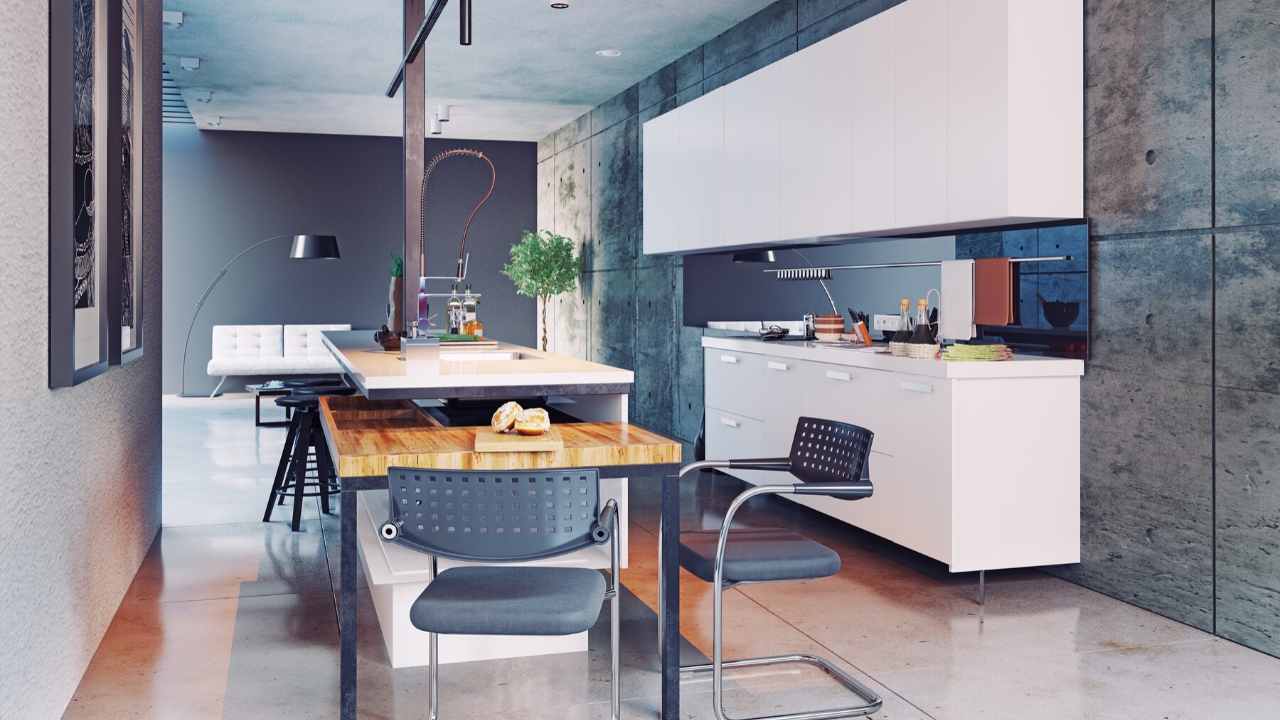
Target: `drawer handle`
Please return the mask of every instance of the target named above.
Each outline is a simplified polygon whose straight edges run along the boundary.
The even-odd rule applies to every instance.
[[[740,427],[740,423],[737,421],[729,418],[721,417],[720,420],[722,424],[730,428],[736,428]]]
[[[921,383],[904,381],[899,383],[901,389],[908,391],[927,394],[932,393],[933,387],[930,383]]]
[[[738,364],[738,359],[736,356],[728,355],[721,355],[720,358],[721,362],[731,364]]]
[[[788,370],[789,366],[785,363],[773,361],[769,361],[766,366],[770,369],[780,371],[784,371]]]
[[[851,373],[827,370],[825,375],[828,379],[846,382],[851,381]]]

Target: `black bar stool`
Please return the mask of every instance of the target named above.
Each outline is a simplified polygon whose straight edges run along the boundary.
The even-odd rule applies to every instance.
[[[324,514],[330,514],[329,496],[338,493],[337,480],[325,442],[318,411],[320,397],[324,395],[349,395],[355,393],[353,389],[344,385],[313,385],[294,388],[289,395],[276,398],[277,405],[292,411],[292,415],[271,491],[264,511],[263,522],[270,522],[274,506],[283,503],[285,497],[292,495],[293,501],[291,529],[295,532],[300,530],[303,499],[307,497],[319,497]]]

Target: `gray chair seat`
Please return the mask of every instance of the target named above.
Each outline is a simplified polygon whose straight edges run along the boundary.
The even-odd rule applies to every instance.
[[[600,571],[583,568],[505,566],[468,566],[446,569],[432,581],[411,607],[411,623],[421,631],[444,634],[506,635],[567,635],[585,631],[596,624],[605,595],[605,581]]]
[[[796,533],[778,529],[730,530],[723,568],[726,583],[806,579],[832,576],[840,570],[841,560],[835,552],[823,545]],[[683,567],[705,581],[712,582],[719,531],[681,532],[679,561]]]

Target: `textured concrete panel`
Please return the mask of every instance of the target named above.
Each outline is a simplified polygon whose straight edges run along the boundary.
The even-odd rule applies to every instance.
[[[665,434],[674,434],[673,422],[674,394],[677,371],[677,347],[680,326],[677,317],[677,276],[679,268],[668,262],[660,265],[636,268],[636,342],[637,402],[644,418],[644,426]]]
[[[677,90],[681,90],[701,83],[704,77],[703,56],[703,48],[699,46],[677,60],[675,64],[675,81]]]
[[[1213,557],[1211,437],[1212,419],[1210,387],[1165,381],[1146,374],[1129,374],[1091,366],[1082,381],[1082,563],[1058,568],[1057,573],[1096,590],[1203,629],[1212,626]]]
[[[955,249],[956,257],[960,259],[997,257],[1001,255],[1003,250],[1003,233],[999,232],[961,233],[955,237]]]
[[[591,194],[592,248],[590,268],[597,270],[629,268],[633,265],[641,240],[641,205],[639,131],[639,120],[633,116],[622,123],[612,126],[591,139],[593,167],[591,179]]]
[[[770,5],[704,44],[703,49],[703,61],[704,77],[710,77],[796,33],[797,29],[797,0],[779,0]]]
[[[1217,0],[1216,5],[1216,156],[1217,226],[1250,225],[1280,222],[1280,41],[1280,4],[1272,0]]]
[[[750,56],[714,74],[709,74],[703,83],[702,92],[706,93],[739,79],[757,70],[773,63],[795,52],[797,48],[795,35],[793,35]]]
[[[665,99],[656,104],[641,110],[638,117],[642,125],[647,121],[663,114],[677,107],[677,96],[673,96]],[[641,131],[640,147],[643,148],[643,134]]]
[[[702,96],[704,90],[703,83],[700,82],[687,88],[684,88],[678,91],[676,101],[677,106],[686,104]]]
[[[674,97],[676,90],[677,63],[673,62],[661,68],[641,81],[638,86],[638,101],[640,110],[644,110],[668,98]]]
[[[1222,234],[1217,237],[1216,274],[1216,377],[1219,388],[1256,390],[1276,394],[1280,393],[1280,252],[1280,228],[1272,227],[1251,232]]]
[[[637,114],[639,107],[639,85],[633,85],[595,108],[589,113],[591,134],[599,133]]]
[[[1216,457],[1217,462],[1216,505],[1217,633],[1272,655],[1280,655],[1280,395],[1220,388],[1217,392]]]
[[[537,229],[553,229],[555,216],[556,181],[554,157],[538,163],[536,180],[537,186]]]
[[[1161,4],[1155,13],[1149,4],[1125,0],[1092,0],[1086,7],[1086,142],[1085,146],[1086,210],[1096,235],[1209,227],[1211,221],[1211,4],[1195,0],[1174,0]]]
[[[583,141],[557,153],[553,158],[555,178],[555,207],[553,217],[555,231],[573,240],[576,248],[584,255],[585,267],[591,267],[590,259],[592,240],[590,233],[591,227],[591,144]]]
[[[905,1],[903,0],[800,0],[799,11],[799,47],[804,48],[850,27]]]
[[[704,355],[701,345],[703,328],[682,326],[680,330],[677,358],[678,362],[678,375],[674,395],[675,403],[673,420],[675,435],[686,442],[694,442],[700,433],[703,425],[704,405]]]
[[[1089,260],[1088,227],[1083,224],[1042,228],[1038,229],[1037,255],[1046,256],[1071,256],[1072,260],[1041,263],[1037,264],[1037,271],[1042,272],[1068,272],[1075,271],[1082,272],[1088,270]]]
[[[554,133],[543,138],[537,142],[536,159],[540,163],[551,158],[555,153],[555,137]]]
[[[559,295],[552,299],[551,313],[549,311],[551,342],[550,349],[555,352],[582,359],[588,359],[591,327],[591,308],[588,304],[586,292],[590,282],[590,273],[584,273],[579,282],[579,286],[572,292]]]
[[[615,367],[635,369],[635,312],[636,294],[634,269],[625,269],[584,273],[582,281],[583,291],[590,308],[590,334],[588,359]]]
[[[587,112],[559,129],[552,134],[552,141],[555,153],[560,153],[589,138],[591,134],[591,112]]]
[[[1019,285],[1018,292],[1017,322],[1021,325],[1031,327],[1045,327],[1040,320],[1040,311],[1038,298],[1040,291],[1040,275],[1033,273],[1026,273],[1018,276]]]
[[[1092,274],[1090,368],[1119,372],[1132,379],[1141,377],[1207,385],[1211,382],[1211,341],[1205,329],[1211,327],[1212,277],[1209,236],[1176,236],[1172,237],[1116,239],[1094,243]]]

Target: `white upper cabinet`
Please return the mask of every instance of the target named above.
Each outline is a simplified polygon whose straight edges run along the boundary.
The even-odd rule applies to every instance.
[[[779,118],[783,111],[778,100],[785,91],[778,79],[780,74],[775,66],[769,66],[722,88],[724,111],[724,152],[722,162],[722,184],[719,196],[721,224],[719,246],[733,246],[771,242],[781,237],[779,224],[780,178],[778,170],[780,157]]]
[[[897,7],[898,11],[891,19],[891,35],[894,39],[892,61],[895,73],[894,114],[894,194],[895,222],[898,227],[916,228],[943,224],[947,221],[948,73],[948,7],[951,0],[910,0]]]
[[[852,69],[849,37],[841,33],[775,63],[775,96],[764,101],[777,108],[780,122],[780,152],[777,175],[779,180],[779,238],[812,238],[848,232],[853,219],[853,181],[854,163],[852,122],[856,95],[847,82]],[[813,73],[814,65],[829,68],[826,73]]]
[[[835,237],[884,236],[1079,218],[1083,216],[1083,0],[909,0],[651,121],[644,126],[644,252],[684,252]]]

